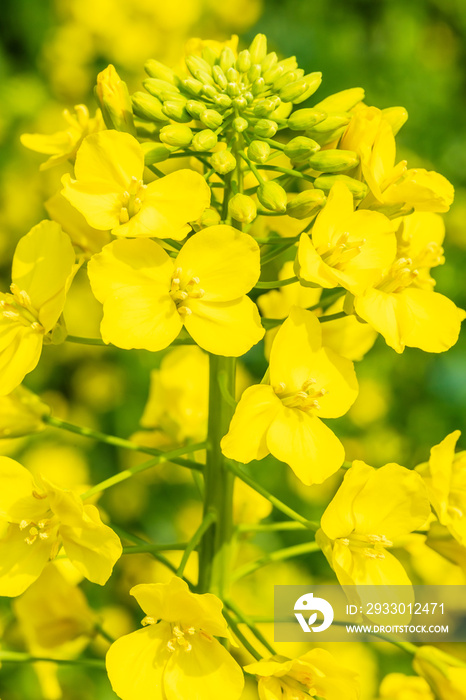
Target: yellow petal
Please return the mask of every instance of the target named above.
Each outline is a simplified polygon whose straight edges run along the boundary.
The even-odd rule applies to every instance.
[[[306,485],[321,483],[340,468],[344,460],[344,449],[341,443],[335,435],[320,419],[313,415],[300,410],[283,407],[273,421],[267,434],[267,445],[272,455],[289,465],[299,479]]]
[[[97,507],[90,505],[85,505],[82,519],[79,526],[67,525],[61,525],[59,530],[65,552],[72,564],[89,580],[100,585],[104,585],[112,574],[113,566],[122,554],[122,547],[119,539],[112,529],[102,523]]]
[[[322,339],[323,345],[330,348],[342,356],[353,361],[360,361],[373,346],[378,336],[377,332],[367,323],[359,321],[353,314],[333,321],[322,323]],[[334,313],[335,311],[332,306],[327,313]]]
[[[27,532],[21,529],[16,525],[10,525],[6,533],[0,540],[0,596],[16,597],[22,593],[38,578],[49,559],[54,542],[52,538],[42,540],[38,538],[31,544],[26,543]]]
[[[38,153],[49,155],[56,155],[65,153],[73,148],[74,141],[72,134],[68,131],[61,131],[50,135],[44,134],[22,134],[20,138],[22,145]]]
[[[252,237],[226,225],[209,227],[197,233],[186,242],[177,257],[174,267],[182,269],[181,277],[182,285],[194,277],[198,277],[200,286],[204,291],[203,301],[227,301],[234,300],[250,291],[260,277],[260,248]]]
[[[299,278],[315,285],[325,288],[333,288],[339,285],[339,280],[331,267],[325,264],[307,234],[303,233],[300,238],[297,257],[297,274]]]
[[[410,347],[416,347],[427,352],[443,352],[449,349],[457,342],[462,321],[465,317],[465,312],[457,307],[449,298],[437,293],[411,287],[399,294],[398,307],[398,313],[400,328],[401,342]]]
[[[270,357],[270,384],[276,388],[283,382],[286,386],[286,391],[297,391],[301,390],[303,383],[313,376],[312,372],[314,355],[320,350],[322,334],[321,326],[316,316],[311,312],[297,307],[293,307],[288,318],[281,326],[273,342]]]
[[[99,230],[109,230],[120,225],[120,215],[122,207],[121,193],[108,183],[102,182],[91,182],[74,180],[67,174],[62,177],[63,188],[60,192],[64,198],[83,215],[88,225]]]
[[[448,211],[454,199],[454,188],[446,178],[435,172],[422,169],[409,169],[401,178],[384,191],[384,201],[388,203],[405,203],[415,207],[416,211],[422,211],[443,213]]]
[[[348,218],[353,212],[353,197],[347,186],[343,183],[337,182],[331,189],[324,208],[317,217],[312,230],[312,240],[316,249],[326,249],[337,245],[340,235],[345,232],[345,225]]]
[[[267,432],[272,422],[281,408],[281,403],[274,392],[271,386],[263,384],[250,387],[245,390],[237,406],[229,428],[229,432],[222,438],[221,447],[223,454],[229,458],[243,463],[263,459],[269,452],[266,439]]]
[[[334,547],[333,566],[339,582],[343,585],[372,586],[410,586],[411,582],[401,563],[388,551],[384,551],[384,558],[373,558],[358,552],[350,551],[346,545],[336,542]],[[396,591],[389,591],[390,595],[396,595]],[[348,567],[348,556],[352,562]]]
[[[151,183],[147,187],[140,211],[126,224],[115,229],[114,234],[120,236],[150,236],[160,238],[171,238],[177,240],[183,240],[189,231],[186,225],[192,221],[196,221],[210,204],[210,189],[202,176],[192,170],[179,170]]]
[[[103,246],[110,242],[110,236],[108,232],[96,229],[90,226],[86,221],[83,215],[74,207],[69,202],[59,191],[44,203],[44,205],[49,217],[61,225],[66,234],[68,234],[73,244],[81,249],[90,255],[100,252]]]
[[[19,288],[27,293],[33,305],[39,312],[39,321],[47,333],[54,326],[63,310],[68,289],[75,271],[75,254],[70,239],[56,222],[45,220],[35,227],[19,241],[13,258],[12,273],[12,280]]]
[[[405,345],[402,339],[402,334],[400,326],[398,299],[399,295],[389,294],[383,291],[376,289],[370,289],[362,296],[355,298],[355,312],[385,338],[387,344],[399,353],[403,352]]]
[[[260,317],[257,307],[247,296],[235,300],[223,302],[206,302],[202,299],[189,299],[189,307],[192,313],[184,318],[185,327],[197,344],[205,350],[214,354],[237,357],[244,354],[263,337],[265,332],[260,322]]]
[[[244,676],[241,668],[226,649],[215,639],[210,640],[197,634],[192,643],[192,649],[188,652],[181,649],[176,651],[167,663],[163,681],[164,688],[167,700],[218,700],[220,687],[222,700],[239,700],[244,686]]]
[[[0,395],[7,395],[20,385],[26,375],[36,367],[39,361],[42,349],[43,339],[43,333],[7,320],[0,319]]]
[[[0,517],[12,523],[19,523],[23,520],[36,520],[41,518],[48,509],[48,501],[33,497],[33,493],[37,488],[30,472],[16,461],[4,456],[0,456]]]
[[[428,475],[429,477],[426,481],[430,499],[442,524],[448,525],[451,517],[448,512],[449,498],[450,490],[452,486],[452,479],[453,465],[455,454],[455,446],[461,434],[460,431],[454,431],[443,440],[440,444],[433,447],[430,452],[430,457],[428,465]],[[465,516],[461,515],[460,520]]]
[[[354,402],[358,394],[358,384],[353,364],[350,360],[339,355],[329,348],[323,348],[312,356],[312,377],[316,380],[315,385],[317,389],[323,389],[326,393],[318,399],[319,408],[315,409],[318,416],[324,418],[332,418],[339,417],[345,414]]]
[[[143,174],[144,166],[144,157],[142,149],[137,140],[130,134],[113,130],[103,130],[86,137],[77,152],[75,167],[75,177],[78,182],[99,183],[122,193],[127,189],[133,177],[141,179]]]
[[[332,540],[339,538],[345,537],[351,533],[355,527],[356,520],[353,508],[353,503],[357,495],[363,488],[372,474],[375,470],[364,462],[356,460],[353,465],[346,473],[342,484],[323,514],[321,521],[321,526],[324,534]]]
[[[114,692],[123,700],[167,700],[163,688],[163,676],[166,665],[171,653],[167,646],[171,636],[170,626],[164,622],[157,625],[152,625],[122,637],[112,644],[107,653],[106,660],[107,671]]]

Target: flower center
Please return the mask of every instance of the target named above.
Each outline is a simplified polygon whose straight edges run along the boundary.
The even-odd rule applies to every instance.
[[[147,187],[143,182],[144,181],[133,176],[127,190],[122,194],[122,205],[119,218],[121,224],[127,223],[130,219],[138,213],[142,205],[142,202],[144,198]]]
[[[317,379],[310,378],[302,384],[301,390],[297,391],[287,391],[284,382],[273,388],[275,392],[285,406],[289,408],[296,408],[305,412],[321,409],[318,399],[329,393],[325,388],[317,389],[315,386]]]
[[[348,263],[359,255],[366,240],[364,239],[353,241],[349,241],[349,233],[345,232],[340,236],[335,246],[328,248],[325,252],[321,253],[322,260],[328,265],[339,270],[343,270]]]
[[[381,290],[387,293],[395,293],[400,292],[411,285],[419,275],[419,271],[415,267],[412,259],[410,258],[401,257],[393,264],[385,278],[378,287]]]
[[[193,299],[199,299],[203,297],[205,292],[200,286],[200,281],[198,277],[191,277],[185,284],[182,280],[183,275],[182,268],[178,267],[175,271],[171,280],[170,295],[175,303],[179,314],[182,316],[186,316],[191,315],[192,311],[187,304],[190,298]]]
[[[9,319],[21,325],[28,327],[40,333],[45,333],[45,329],[38,321],[38,312],[33,306],[29,296],[26,291],[20,289],[17,284],[13,283],[10,285],[11,294],[4,294],[0,302],[0,313],[3,318]]]
[[[353,533],[346,538],[339,538],[339,540],[343,545],[347,546],[353,551],[369,558],[380,559],[384,559],[386,554],[385,549],[392,546],[394,544],[383,535],[369,534],[359,534]]]

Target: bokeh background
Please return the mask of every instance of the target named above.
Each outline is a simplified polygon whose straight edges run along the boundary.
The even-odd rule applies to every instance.
[[[237,32],[244,47],[258,31],[267,34],[270,48],[283,56],[295,54],[305,71],[321,70],[324,76],[318,99],[348,87],[363,86],[367,103],[383,108],[402,104],[410,117],[397,138],[399,159],[408,158],[410,166],[438,170],[453,182],[457,200],[447,217],[446,264],[434,271],[439,290],[466,309],[466,2],[460,0],[169,0],[2,0],[0,26],[0,273],[3,290],[8,288],[12,253],[19,238],[46,215],[42,203],[58,189],[63,169],[39,171],[41,157],[23,149],[18,138],[23,131],[51,133],[61,127],[62,108],[84,103],[94,110],[93,91],[96,73],[112,62],[133,91],[140,88],[144,61],[152,57],[177,67],[190,36],[223,40]],[[349,415],[334,426],[346,445],[348,459],[361,458],[376,467],[393,460],[410,468],[427,459],[430,447],[454,429],[464,429],[466,397],[466,335],[445,355],[430,355],[408,348],[400,357],[380,339],[357,368],[361,392]],[[137,432],[148,394],[150,370],[159,367],[163,355],[66,344],[45,349],[39,368],[24,382],[52,405],[56,416],[127,438]],[[111,522],[160,542],[186,539],[199,522],[201,504],[193,481],[178,469],[166,467],[148,480],[140,478],[106,493],[101,502]],[[43,471],[59,482],[70,485],[93,483],[136,461],[134,457],[71,435],[50,431],[31,438],[2,441],[0,451],[17,458],[33,471]],[[66,668],[59,671],[59,684],[50,668],[41,671],[41,686],[33,668],[5,665],[0,671],[1,700],[35,700],[40,697],[87,700],[115,698],[103,674]],[[136,582],[166,578],[167,572],[148,557],[126,557],[105,590],[87,583],[81,587],[115,636],[134,629],[139,614],[128,599],[128,588]],[[323,556],[316,555],[266,569],[246,579],[237,591],[248,613],[270,615],[273,583],[298,583],[331,576]],[[250,468],[256,477],[293,506],[317,518],[337,487],[339,476],[319,488],[303,489],[286,467],[266,460]],[[409,671],[409,659],[377,645],[362,647],[354,644],[337,651],[345,662],[358,665],[364,676],[363,698],[377,698],[380,678],[389,670]],[[84,273],[78,276],[64,314],[71,334],[97,336],[100,310],[90,294]],[[405,561],[414,581],[439,583],[444,573],[451,582],[464,582],[463,573],[413,540],[413,558]],[[17,622],[8,600],[0,601],[1,646],[24,649],[25,630]],[[242,560],[252,559],[260,552],[304,540],[294,533],[245,540],[239,553]],[[243,382],[260,379],[266,367],[261,344],[246,357]],[[102,654],[106,646],[94,641],[90,654]],[[282,653],[295,653],[283,644]]]

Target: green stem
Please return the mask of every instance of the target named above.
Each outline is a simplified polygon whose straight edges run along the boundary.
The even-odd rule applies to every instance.
[[[213,511],[207,513],[200,525],[185,548],[180,564],[177,570],[177,576],[181,577],[183,574],[190,555],[196,548],[203,536],[214,523],[216,519],[216,513]]]
[[[295,276],[284,280],[260,281],[256,283],[255,287],[259,289],[273,289],[279,287],[287,286],[294,283],[299,282],[299,278]]]
[[[244,524],[238,525],[237,530],[240,532],[265,532],[297,530],[301,530],[305,527],[302,523],[293,521],[285,521],[281,522],[264,523]]]
[[[68,659],[54,658],[31,655],[25,652],[17,652],[5,650],[0,650],[0,663],[26,663],[47,662],[62,665],[80,665],[104,669],[105,667],[105,661],[98,659],[82,658]]]
[[[71,335],[67,335],[66,342],[69,342],[79,344],[88,345],[109,347],[109,345],[104,342],[101,338],[92,338],[82,337]]]
[[[286,168],[279,166],[262,164],[258,166],[261,170],[277,171],[286,174],[291,177],[297,178],[304,179],[313,183],[315,179],[314,177],[307,175],[296,170]]]
[[[66,430],[70,432],[114,446],[123,448],[128,450],[162,457],[171,454],[157,449],[139,445],[123,438],[105,434],[99,431],[86,427],[77,426],[61,419],[51,416],[43,416],[43,422],[55,428]],[[202,471],[202,465],[190,460],[186,460],[175,457],[170,460],[180,466],[198,471]],[[187,446],[184,448],[180,448],[174,452],[182,450],[187,454],[196,451],[191,448],[194,446]],[[202,444],[201,450],[205,447],[205,443]],[[161,461],[169,461],[165,459]]]
[[[272,655],[276,655],[277,652],[251,620],[251,619],[242,612],[232,601],[229,600],[224,602],[228,607],[239,619],[239,620],[249,628],[256,638]]]
[[[262,184],[266,181],[264,179],[259,172],[257,167],[247,156],[244,151],[240,151],[239,154],[246,163],[260,184]]]
[[[328,322],[336,320],[347,317],[349,315],[345,312],[344,311],[336,313],[325,316],[321,316],[319,319],[321,323]]]
[[[262,655],[258,652],[241,631],[238,624],[234,619],[228,612],[227,610],[223,609],[223,614],[229,625],[232,629],[235,635],[252,657],[258,661],[262,660]]]
[[[320,524],[309,520],[305,518],[281,501],[248,475],[233,462],[230,461],[225,464],[230,471],[269,501],[276,508],[286,515],[291,519],[300,523],[306,528],[315,532],[320,528]]]
[[[228,431],[229,425],[234,412],[234,407],[224,399],[219,379],[223,375],[223,391],[234,397],[235,391],[235,358],[209,355],[209,397],[208,444],[204,477],[205,488],[204,517],[213,512],[216,518],[215,524],[206,531],[201,541],[199,557],[199,592],[210,591],[223,598],[228,586],[228,579],[230,563],[231,545],[233,534],[233,492],[234,476],[228,468],[229,463],[223,455],[220,446],[221,439]]]
[[[269,553],[260,558],[237,569],[234,573],[234,581],[238,580],[254,572],[263,567],[278,561],[281,561],[305,554],[317,552],[321,551],[317,543],[313,541],[296,545]]]
[[[133,543],[137,546],[145,547],[144,551],[140,553],[150,553],[155,559],[161,563],[173,573],[176,573],[176,567],[167,559],[155,549],[156,545],[147,542],[138,536],[128,532],[119,526],[111,525],[111,526],[115,533],[121,538]]]
[[[165,173],[164,173],[154,165],[147,165],[146,167],[153,173],[159,177],[160,178],[161,178],[165,177]]]
[[[96,632],[108,642],[111,644],[115,643],[115,639],[105,630],[100,622],[96,622],[95,624],[95,628]]]
[[[197,451],[206,447],[206,443],[200,443],[187,447],[180,448],[176,450],[166,452],[161,455],[141,464],[134,466],[116,474],[97,484],[80,496],[84,500],[95,494],[107,489],[135,475],[162,463],[170,462],[182,455],[191,452]]]

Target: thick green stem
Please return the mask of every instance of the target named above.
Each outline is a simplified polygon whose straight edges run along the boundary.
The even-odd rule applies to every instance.
[[[206,463],[204,470],[205,493],[204,506],[204,519],[212,512],[215,517],[215,522],[205,533],[201,541],[199,557],[199,592],[211,591],[222,598],[227,594],[230,564],[231,544],[233,533],[233,492],[234,476],[228,468],[228,462],[222,453],[220,446],[221,439],[228,431],[234,408],[224,397],[219,382],[219,376],[223,377],[223,388],[233,397],[235,392],[235,358],[210,355],[209,402],[208,443]]]

